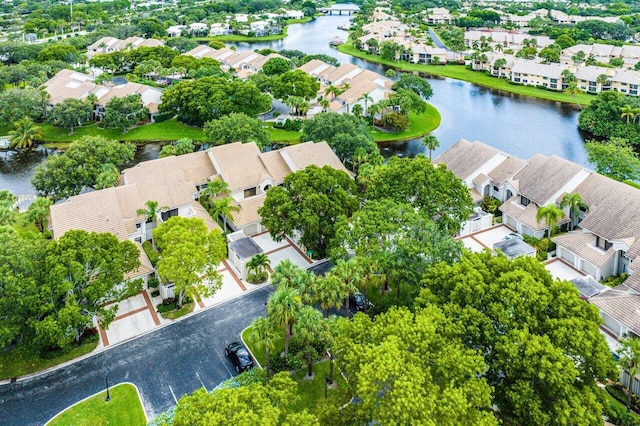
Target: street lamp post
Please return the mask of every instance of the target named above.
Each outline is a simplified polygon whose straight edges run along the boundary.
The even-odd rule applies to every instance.
[[[106,397],[105,401],[110,401],[109,383],[108,380],[108,370],[105,369],[105,377],[106,393]]]

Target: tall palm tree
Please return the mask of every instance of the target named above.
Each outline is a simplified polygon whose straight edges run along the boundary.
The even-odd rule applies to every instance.
[[[549,237],[555,232],[558,221],[564,217],[564,212],[554,204],[549,204],[539,208],[536,214],[536,218],[538,225],[543,219],[548,227],[548,235]]]
[[[267,317],[279,326],[284,327],[284,357],[288,359],[289,351],[289,344],[291,336],[291,325],[294,319],[302,307],[301,296],[297,290],[288,286],[279,286],[271,295],[267,303]]]
[[[267,269],[270,265],[270,260],[268,256],[262,252],[258,254],[254,255],[246,265],[249,272],[253,272],[257,274],[261,274],[267,271]]]
[[[605,74],[601,74],[596,77],[596,83],[600,84],[601,88],[601,90],[603,90],[603,86],[607,85],[609,82],[609,77]]]
[[[360,100],[364,102],[364,114],[366,115],[370,114],[368,112],[368,106],[369,102],[373,103],[375,101],[374,100],[370,95],[368,92],[364,94],[357,100],[361,101]]]
[[[211,206],[210,211],[211,216],[221,225],[224,230],[227,226],[227,218],[231,216],[232,213],[240,211],[240,208],[232,197],[226,197],[222,198],[218,198],[214,200]],[[222,218],[222,224],[219,223],[219,218]]]
[[[35,141],[43,137],[40,128],[40,127],[34,125],[33,121],[27,117],[25,117],[14,123],[14,129],[8,132],[9,137],[10,147],[16,149],[21,150],[30,149]]]
[[[157,216],[160,212],[168,209],[169,207],[165,206],[160,208],[157,201],[150,200],[145,203],[146,209],[137,209],[136,214],[140,216],[144,216],[147,221],[150,221],[155,224],[157,223]]]
[[[352,261],[338,260],[330,273],[330,274],[335,276],[341,283],[341,292],[345,300],[345,311],[348,319],[350,317],[349,298],[350,295],[358,291],[358,285],[363,279],[361,272]]]
[[[277,287],[285,286],[292,287],[295,276],[300,269],[299,267],[288,259],[285,259],[280,262],[274,269],[271,279],[271,284]]]
[[[438,140],[434,135],[428,134],[422,140],[422,145],[428,149],[429,151],[429,158],[431,162],[432,160],[432,152],[440,146],[440,142]]]
[[[627,336],[620,340],[620,349],[617,351],[620,356],[619,363],[620,367],[629,374],[629,381],[627,391],[627,411],[630,411],[631,401],[632,385],[636,377],[640,372],[640,339],[629,336]]]
[[[575,81],[573,81],[568,84],[568,87],[563,92],[574,97],[577,99],[578,98],[576,97],[584,92],[580,89]],[[577,102],[578,106],[582,111],[582,108],[579,102]]]
[[[372,121],[372,129],[376,128],[375,127],[375,115],[381,111],[381,108],[379,104],[371,104],[373,105],[369,106],[368,111],[371,117]]]
[[[318,280],[316,286],[316,301],[320,303],[320,306],[324,314],[328,318],[330,309],[339,307],[342,303],[344,296],[342,292],[342,282],[335,276],[330,274]]]
[[[630,105],[626,104],[620,108],[621,116],[622,119],[626,119],[627,124],[629,124],[630,120],[634,115],[633,107]]]
[[[303,306],[298,313],[296,318],[296,322],[294,326],[297,337],[298,335],[304,342],[307,353],[307,378],[313,378],[312,363],[312,343],[320,338],[324,325],[324,319],[321,313],[312,306]]]
[[[50,207],[53,203],[50,199],[42,197],[38,197],[34,202],[29,205],[26,215],[26,219],[34,223],[38,229],[42,233],[45,229],[47,224],[47,220],[49,216],[49,211]]]
[[[221,179],[217,178],[212,181],[208,182],[206,186],[200,193],[200,198],[203,199],[205,205],[209,205],[212,203],[213,199],[220,195],[225,194],[229,194],[230,189],[227,183]]]
[[[355,116],[359,118],[362,117],[363,113],[363,109],[362,105],[358,104],[355,104],[352,108],[352,112]]]
[[[317,276],[307,270],[299,269],[293,276],[292,284],[295,289],[297,289],[301,297],[302,302],[307,304],[311,304],[315,301],[316,284],[316,280]]]
[[[563,208],[567,207],[569,208],[571,223],[571,231],[578,223],[580,213],[581,209],[588,213],[588,206],[584,203],[580,194],[574,193],[568,193],[563,196],[559,207]]]
[[[253,320],[251,325],[249,337],[257,349],[265,349],[265,356],[266,360],[265,367],[267,374],[267,378],[271,377],[270,364],[270,355],[272,350],[274,350],[275,346],[276,333],[272,322],[265,317],[259,317]]]
[[[342,89],[337,86],[331,85],[325,89],[324,95],[327,96],[331,95],[331,99],[333,99],[337,96],[338,96],[342,93]]]
[[[330,102],[328,99],[324,98],[319,101],[319,104],[322,108],[322,112],[326,112],[330,106]]]

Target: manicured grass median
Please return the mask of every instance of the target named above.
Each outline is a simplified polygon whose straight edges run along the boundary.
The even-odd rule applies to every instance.
[[[61,353],[49,353],[47,357],[43,357],[37,352],[23,344],[20,344],[11,350],[4,352],[0,352],[0,380],[5,380],[37,372],[60,364],[86,354],[94,350],[98,343],[99,339],[97,334],[89,338],[86,338],[82,344],[67,352]]]
[[[436,65],[412,64],[405,62],[398,62],[383,59],[379,56],[366,53],[357,49],[350,44],[343,44],[337,47],[339,51],[346,54],[373,62],[383,64],[404,71],[418,72],[437,76],[448,77],[477,84],[481,86],[497,89],[511,93],[559,102],[585,105],[595,98],[595,95],[583,94],[576,96],[570,95],[560,92],[549,91],[530,86],[524,86],[512,84],[506,80],[490,76],[482,72],[478,72],[467,69],[465,65]]]
[[[106,391],[102,392],[67,409],[59,414],[47,423],[48,426],[129,426],[145,426],[147,422],[141,402],[135,387],[130,384],[121,384],[110,388],[110,401],[106,401]]]

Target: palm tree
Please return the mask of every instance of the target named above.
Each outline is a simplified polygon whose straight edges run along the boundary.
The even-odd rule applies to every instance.
[[[110,163],[106,163],[101,166],[101,170],[99,174],[96,179],[95,189],[101,189],[108,188],[116,186],[118,181],[119,175],[118,169],[114,165]]]
[[[231,216],[232,213],[240,212],[240,208],[232,197],[216,198],[212,204],[210,210],[210,215],[220,224],[223,229],[226,229],[227,225],[227,218]],[[222,218],[222,224],[219,223],[219,218]]]
[[[368,111],[371,117],[372,121],[372,129],[376,128],[375,127],[375,115],[380,112],[381,108],[379,104],[371,104],[373,105],[369,106]]]
[[[326,88],[324,93],[325,95],[326,96],[331,95],[331,99],[333,99],[337,96],[338,96],[342,93],[342,89],[336,86],[331,85]]]
[[[49,210],[51,205],[53,204],[52,201],[47,198],[42,197],[38,197],[34,202],[29,205],[26,215],[26,219],[34,223],[40,232],[44,232],[47,222],[49,215]]]
[[[327,275],[327,276],[317,281],[316,286],[316,301],[320,303],[320,306],[324,313],[325,317],[329,317],[329,312],[331,308],[336,307],[336,308],[342,303],[343,297],[341,281],[334,275]]]
[[[551,236],[554,232],[556,228],[558,221],[564,217],[564,212],[554,204],[548,204],[550,205],[543,206],[539,208],[536,214],[536,218],[538,225],[543,219],[548,227],[548,236]]]
[[[276,334],[272,322],[265,317],[259,317],[253,320],[251,325],[249,337],[257,349],[264,349],[266,362],[265,367],[267,374],[267,378],[271,377],[270,364],[270,353],[275,347]]]
[[[432,152],[440,146],[440,144],[438,140],[434,135],[428,134],[422,140],[422,145],[428,149],[429,151],[429,158],[431,162],[432,160]]]
[[[147,222],[151,222],[155,224],[157,223],[157,215],[162,211],[169,209],[169,207],[165,206],[159,209],[159,203],[156,201],[150,200],[145,203],[146,209],[137,209],[136,214],[140,216],[144,216]]]
[[[352,108],[352,112],[355,116],[359,118],[362,117],[363,113],[363,109],[362,105],[358,104],[355,104]]]
[[[364,103],[364,111],[365,115],[369,115],[368,109],[368,105],[370,101],[372,103],[375,101],[374,100],[370,95],[369,93],[364,93],[358,100],[360,101],[361,99]]]
[[[349,300],[350,295],[357,292],[358,288],[356,284],[361,282],[363,278],[361,272],[352,261],[339,260],[336,263],[330,274],[335,276],[341,282],[341,292],[345,300],[345,310],[348,319],[350,317]]]
[[[300,268],[288,259],[284,259],[275,268],[272,274],[271,280],[271,284],[276,287],[286,286],[291,287],[295,276],[300,269]]]
[[[596,83],[600,84],[601,88],[601,90],[604,90],[604,86],[610,84],[609,81],[609,77],[605,74],[599,74],[596,79]]]
[[[620,358],[618,362],[620,366],[629,376],[629,381],[627,391],[627,411],[630,411],[631,401],[632,385],[636,377],[640,372],[640,339],[629,336],[627,336],[620,340],[620,348],[618,351]]]
[[[288,359],[289,351],[289,343],[291,336],[291,324],[302,307],[301,297],[297,290],[288,286],[279,286],[274,293],[271,294],[267,303],[267,314],[268,318],[278,325],[284,327],[284,357]]]
[[[296,318],[296,322],[294,326],[297,337],[298,336],[304,341],[307,352],[307,379],[313,379],[312,362],[312,343],[319,338],[324,327],[324,319],[321,313],[312,306],[303,306],[298,313]]]
[[[322,112],[326,112],[330,106],[330,101],[325,98],[324,98],[319,101],[319,104],[322,108]]]
[[[577,99],[578,98],[576,97],[584,92],[580,89],[575,81],[571,81],[568,85],[564,92],[565,93],[569,95],[571,95]],[[582,108],[579,102],[577,102],[577,103],[581,110],[582,110]]]
[[[629,124],[630,120],[634,115],[633,107],[627,104],[620,108],[621,116],[622,119],[626,119],[627,124]]]
[[[228,194],[230,191],[228,184],[224,181],[218,178],[214,180],[209,182],[208,182],[206,186],[200,193],[200,198],[204,201],[203,205],[211,207],[214,199],[220,195],[224,194]]]
[[[27,117],[25,117],[14,123],[14,130],[8,131],[9,137],[10,147],[16,149],[21,150],[30,149],[33,145],[34,141],[42,138],[42,134],[40,128],[34,125],[33,121]]]
[[[569,209],[571,221],[571,230],[573,230],[575,225],[577,225],[579,219],[580,211],[583,210],[588,213],[588,206],[584,203],[580,194],[574,193],[568,193],[563,196],[560,206],[562,208],[568,207]]]
[[[292,284],[293,288],[297,289],[301,297],[302,302],[307,304],[311,304],[314,302],[315,298],[316,275],[306,270],[300,269],[294,274],[291,285]]]
[[[268,270],[267,269],[270,265],[270,260],[268,256],[264,253],[260,253],[255,255],[251,258],[251,260],[246,264],[248,272],[260,275]]]

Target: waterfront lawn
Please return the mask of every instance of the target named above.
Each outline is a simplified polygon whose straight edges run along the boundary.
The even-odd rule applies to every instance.
[[[204,140],[204,136],[201,128],[189,126],[179,122],[175,118],[158,123],[152,123],[136,127],[123,134],[120,129],[110,129],[98,127],[98,123],[74,129],[74,133],[70,135],[68,129],[64,129],[58,128],[46,123],[39,123],[37,124],[41,129],[43,137],[42,138],[45,143],[52,142],[71,142],[79,139],[85,136],[102,136],[109,139],[125,141],[155,141],[176,140],[182,138],[189,138],[195,140]]]
[[[110,397],[110,401],[106,401],[106,391],[101,392],[78,404],[68,408],[59,414],[47,423],[50,426],[65,426],[70,425],[77,426],[81,426],[85,425],[90,426],[96,425],[111,426],[143,426],[147,424],[146,417],[138,394],[134,386],[130,384],[119,384],[109,389]]]
[[[384,132],[377,129],[372,133],[376,142],[383,142],[404,141],[424,136],[438,127],[441,121],[441,117],[437,109],[431,105],[427,103],[427,109],[424,113],[418,114],[414,112],[410,112],[409,117],[409,121],[410,125],[408,129],[402,132]]]
[[[296,24],[300,24],[309,22],[313,20],[315,18],[311,17],[302,17],[304,18],[294,19],[288,19],[285,21],[287,25]]]
[[[83,339],[81,346],[75,346],[70,351],[66,352],[47,353],[45,357],[32,348],[28,347],[25,343],[21,343],[9,351],[4,351],[0,352],[0,380],[5,380],[40,371],[60,364],[91,352],[96,348],[100,337],[97,334]]]
[[[561,92],[549,91],[530,86],[519,85],[511,84],[506,80],[490,76],[482,72],[478,72],[467,69],[465,65],[436,65],[412,64],[405,62],[398,62],[383,59],[379,56],[366,53],[357,49],[350,44],[343,44],[337,47],[339,51],[346,54],[373,62],[389,66],[403,71],[418,72],[432,75],[452,78],[473,83],[482,86],[496,89],[516,94],[566,103],[585,105],[591,102],[596,96],[588,94],[583,94],[576,96],[566,94]]]

